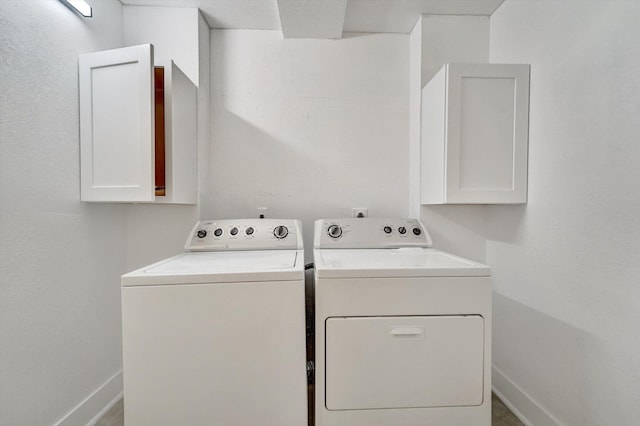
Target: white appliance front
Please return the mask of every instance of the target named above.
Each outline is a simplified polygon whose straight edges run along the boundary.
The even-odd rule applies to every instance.
[[[315,285],[315,417],[317,426],[388,426],[461,425],[488,426],[491,422],[491,300],[490,269],[484,265],[430,248],[431,242],[426,231],[416,219],[330,219],[316,222],[314,241]],[[332,227],[340,226],[341,232]]]
[[[436,407],[479,406],[483,399],[483,339],[484,329],[483,318],[478,315],[445,315],[439,316],[362,317],[330,318],[326,320],[326,409],[331,410],[355,410]]]
[[[235,241],[227,241],[213,252],[189,252],[124,275],[122,279],[123,355],[125,422],[129,425],[303,425],[307,423],[304,270],[299,221],[262,220],[251,227],[264,235],[275,232],[275,227],[286,226],[288,233],[278,229],[277,248],[273,250],[263,247],[256,250],[254,238],[247,238],[253,250],[243,251],[237,247],[243,243],[236,232],[226,234]],[[206,243],[201,240],[215,234],[204,234],[199,223],[192,232],[200,247]],[[239,227],[236,221],[219,221],[215,224],[226,231]],[[230,245],[234,246],[232,251],[222,250]]]

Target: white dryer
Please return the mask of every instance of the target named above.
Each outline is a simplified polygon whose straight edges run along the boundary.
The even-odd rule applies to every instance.
[[[187,252],[122,276],[124,415],[127,425],[280,425],[299,426],[307,423],[307,398],[304,266],[303,246],[300,221],[291,220],[258,219],[206,221],[198,222],[188,237],[185,247]]]
[[[487,426],[491,424],[491,302],[490,270],[487,266],[434,249],[427,231],[418,220],[365,218],[361,219],[328,219],[316,221],[314,229],[316,366],[315,387],[315,425],[320,426],[459,426],[464,425]]]

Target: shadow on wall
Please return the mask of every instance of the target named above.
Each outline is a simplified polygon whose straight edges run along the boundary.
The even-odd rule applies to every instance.
[[[591,387],[587,383],[593,375],[588,371],[587,346],[596,345],[595,337],[584,331],[502,295],[493,292],[493,348],[494,388],[516,406],[532,423],[537,425],[556,424],[568,424],[577,425],[596,424],[587,421],[584,392]],[[541,406],[552,416],[539,409],[526,409],[533,403]],[[523,399],[530,399],[523,405]]]
[[[523,226],[526,220],[527,208],[527,204],[519,204],[517,205],[488,205],[486,215],[486,225],[484,234],[487,240],[498,241],[504,243],[516,244],[522,241],[522,234]]]
[[[201,193],[201,216],[209,218],[228,218],[257,217],[257,206],[268,206],[267,217],[297,218],[303,221],[305,247],[312,247],[313,221],[320,218],[350,215],[351,207],[364,206],[375,216],[402,216],[406,205],[406,195],[398,190],[400,178],[393,180],[387,179],[385,174],[401,171],[402,150],[390,155],[385,130],[393,134],[393,128],[387,129],[382,117],[373,125],[365,126],[370,117],[391,115],[393,108],[365,99],[339,99],[284,97],[269,99],[234,94],[227,96],[215,92],[212,98],[212,119],[210,152],[211,182]]]
[[[434,242],[434,247],[481,262],[487,262],[486,244],[487,239],[509,242],[513,242],[519,238],[519,233],[526,214],[526,205],[493,206],[489,205],[422,205],[420,215]],[[499,222],[500,226],[489,227],[486,225]]]

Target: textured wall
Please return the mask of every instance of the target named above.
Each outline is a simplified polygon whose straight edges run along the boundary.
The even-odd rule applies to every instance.
[[[346,34],[342,40],[283,39],[281,33],[274,31],[212,30],[211,35],[211,174],[209,184],[201,189],[202,217],[257,217],[257,206],[268,206],[270,217],[291,217],[303,220],[306,247],[312,247],[313,221],[318,218],[351,215],[351,207],[368,207],[371,216],[406,216],[408,203],[409,39],[407,35]]]
[[[492,266],[494,279],[494,362],[496,369],[494,384],[535,424],[604,425],[636,425],[640,416],[640,194],[639,190],[640,118],[640,3],[636,1],[507,0],[491,18],[491,62],[531,63],[529,201],[526,206],[491,207],[487,212],[487,262]]]
[[[154,44],[154,58],[157,64],[172,59],[198,87],[198,159],[200,163],[208,150],[209,117],[207,113],[209,105],[209,28],[196,8],[179,8],[123,6],[125,46],[150,43]],[[188,233],[199,218],[199,205],[155,205],[133,204],[127,206],[127,269],[131,270],[181,252]],[[206,33],[206,37],[202,37],[202,32]]]
[[[116,0],[93,1],[94,19],[81,19],[58,1],[36,0],[1,0],[0,6],[0,298],[0,425],[42,425],[55,423],[121,370],[120,303],[119,277],[125,270],[125,220],[123,207],[119,205],[82,204],[79,200],[79,133],[77,56],[81,53],[122,46],[122,5]],[[89,419],[76,418],[81,424]]]
[[[420,21],[422,25],[420,46],[421,56],[421,77],[422,87],[427,84],[445,62],[468,62],[487,63],[489,54],[489,18],[485,16],[462,16],[430,15],[422,17]],[[484,234],[486,206],[478,205],[424,205],[420,207],[420,217],[430,233],[435,247],[481,262],[485,261],[486,242]],[[419,159],[412,158],[412,182],[420,179],[420,170]],[[414,190],[415,203],[419,203],[420,192],[419,185]],[[419,143],[419,139],[411,138],[412,147]]]

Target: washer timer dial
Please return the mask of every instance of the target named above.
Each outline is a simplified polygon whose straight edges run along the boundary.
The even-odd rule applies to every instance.
[[[278,239],[282,239],[286,237],[288,234],[288,228],[285,226],[280,225],[275,227],[273,232],[274,236]]]
[[[330,225],[328,229],[328,234],[330,238],[336,239],[342,236],[342,228],[338,225]]]

